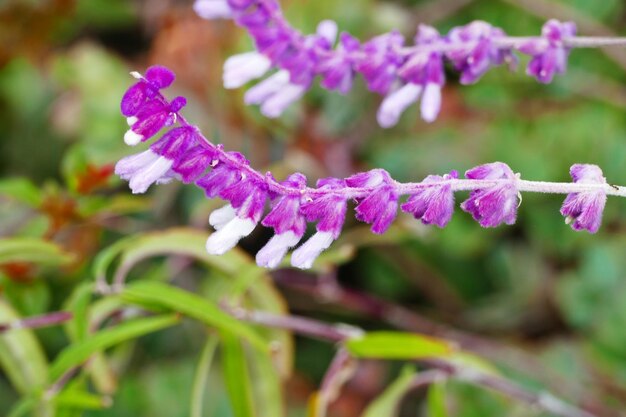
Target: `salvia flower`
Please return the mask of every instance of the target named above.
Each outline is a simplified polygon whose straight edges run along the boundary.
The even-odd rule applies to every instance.
[[[371,230],[377,234],[382,234],[387,230],[395,218],[397,211],[399,197],[395,189],[393,180],[385,170],[381,169],[375,169],[367,172],[356,174],[346,179],[346,183],[349,187],[358,188],[370,188],[372,189],[366,197],[357,198],[356,214],[356,218],[361,221],[372,224]]]
[[[318,193],[312,196],[305,196],[305,201],[301,206],[301,212],[309,223],[317,221],[317,232],[303,244],[294,251],[291,258],[291,265],[303,269],[310,268],[320,253],[329,247],[331,243],[339,237],[344,223],[347,209],[347,198],[340,193],[333,193],[346,188],[345,180],[333,178],[318,179],[317,186]]]
[[[501,162],[495,162],[476,167],[469,170],[465,173],[466,178],[477,180],[499,180],[489,187],[475,190],[470,192],[470,197],[461,204],[461,208],[472,215],[475,220],[483,227],[495,227],[503,223],[511,225],[515,223],[519,201],[518,191],[516,182],[518,178],[508,166]]]
[[[436,50],[423,49],[418,51],[411,55],[398,71],[398,74],[406,83],[385,97],[377,113],[377,120],[382,127],[390,127],[396,124],[399,118],[405,109],[422,97],[421,106],[421,117],[428,122],[435,121],[441,106],[441,89],[445,82],[442,54]],[[424,25],[420,25],[416,41],[416,45],[431,45],[441,40],[439,33],[434,28]]]
[[[227,204],[209,214],[209,222],[216,230],[207,240],[206,247],[209,254],[223,254],[252,232],[261,220],[263,225],[274,229],[274,235],[256,255],[258,265],[272,268],[278,266],[289,249],[296,247],[291,257],[291,265],[300,268],[310,268],[317,257],[339,237],[345,220],[348,199],[356,201],[355,218],[370,224],[373,233],[384,233],[396,217],[400,195],[410,195],[401,208],[426,224],[444,227],[450,220],[453,212],[455,191],[471,190],[469,198],[461,204],[461,208],[473,216],[484,228],[515,223],[521,191],[569,193],[560,211],[573,229],[595,232],[599,229],[607,195],[626,196],[626,188],[608,185],[600,169],[594,165],[574,165],[570,171],[574,182],[565,184],[523,181],[505,163],[497,162],[478,166],[467,171],[464,179],[459,179],[456,170],[444,175],[429,175],[420,183],[397,183],[384,169],[375,169],[350,176],[346,179],[326,178],[318,181],[315,188],[307,187],[305,175],[297,173],[278,183],[269,172],[264,175],[250,167],[249,161],[240,153],[224,151],[222,145],[214,145],[178,113],[184,102],[184,98],[167,99],[160,92],[161,87],[171,82],[173,75],[166,69],[157,66],[144,76],[135,74],[139,80],[123,98],[130,101],[122,106],[123,115],[135,118],[132,126],[146,135],[143,139],[148,140],[162,130],[166,130],[147,150],[124,158],[116,164],[115,171],[122,179],[128,180],[132,193],[143,193],[152,185],[177,180],[194,183],[203,190],[208,198],[222,198]],[[413,62],[405,74],[406,85],[428,85],[428,64],[421,66]],[[297,248],[305,233],[307,223],[316,223],[316,232]],[[257,0],[228,0],[228,7],[235,10]],[[420,32],[436,45],[438,34],[426,27]],[[322,30],[328,37],[321,47],[328,47],[334,30],[331,25]],[[267,200],[272,200],[271,211],[264,217]],[[138,91],[148,92],[140,100]],[[433,55],[424,55],[427,63]]]
[[[578,231],[585,230],[595,234],[601,225],[602,216],[607,197],[604,189],[599,188],[598,190],[575,193],[568,194],[561,208],[561,213],[566,219],[566,223],[570,224],[573,229]],[[603,175],[602,171],[598,166],[589,164],[574,164],[570,170],[570,174],[574,182],[584,184],[606,184],[606,180]]]
[[[302,194],[287,194],[289,195],[275,196],[272,209],[262,222],[264,226],[274,228],[275,234],[265,246],[257,253],[256,258],[257,263],[261,266],[272,268],[276,267],[285,255],[287,250],[295,246],[300,240],[304,234],[306,229],[306,220],[300,210]],[[306,177],[302,174],[296,173],[291,175],[281,184],[290,187],[304,191],[306,184]]]
[[[434,224],[441,228],[445,227],[450,220],[454,210],[454,193],[450,184],[437,185],[445,181],[458,178],[458,172],[453,170],[448,174],[442,176],[438,175],[428,175],[421,183],[434,185],[424,187],[413,194],[409,198],[401,207],[402,211],[412,214],[416,219],[420,219],[423,224],[430,225]]]
[[[504,37],[505,33],[499,28],[494,27],[488,23],[483,21],[476,21],[462,27],[454,28],[448,35],[448,41],[454,48],[447,53],[447,57],[453,62],[457,71],[461,72],[460,82],[463,84],[472,84],[479,80],[482,76],[491,66],[500,65],[506,62],[511,66],[515,66],[516,60],[510,49],[500,48],[494,44],[494,40]]]
[[[282,13],[278,0],[196,0],[194,8],[199,16],[206,19],[229,18],[247,30],[257,50],[228,60],[224,68],[224,84],[226,88],[237,88],[273,69],[290,73],[287,80],[284,75],[270,77],[260,90],[246,96],[246,104],[261,105],[262,114],[272,118],[280,116],[287,106],[300,98],[311,86],[314,78],[319,76],[322,87],[345,94],[349,91],[356,73],[361,73],[370,91],[386,96],[377,116],[382,127],[393,127],[403,110],[421,98],[421,112],[423,120],[430,122],[436,120],[441,104],[441,89],[444,83],[443,70],[443,58],[447,58],[460,73],[460,83],[465,84],[475,83],[493,66],[507,64],[513,70],[519,62],[513,48],[533,56],[526,72],[542,82],[550,82],[554,73],[564,72],[568,51],[563,40],[575,36],[575,25],[570,22],[562,23],[553,19],[544,25],[541,37],[510,37],[501,29],[482,21],[476,21],[453,29],[446,35],[441,35],[433,28],[420,26],[413,46],[405,45],[403,36],[396,30],[375,37],[362,43],[347,33],[341,33],[339,43],[334,46],[338,28],[333,21],[322,21],[313,35],[305,35],[291,26]]]
[[[567,59],[570,49],[564,46],[563,39],[568,37],[572,37],[576,35],[576,25],[572,22],[560,22],[554,19],[550,19],[542,28],[542,37],[537,39],[530,40],[518,48],[522,52],[533,56],[527,67],[527,74],[532,76],[542,83],[550,83],[555,74],[563,74],[567,66]]]

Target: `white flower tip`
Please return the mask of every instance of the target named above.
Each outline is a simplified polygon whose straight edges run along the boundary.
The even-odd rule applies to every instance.
[[[223,18],[228,18],[232,16],[232,12],[228,4],[225,0],[196,0],[193,6],[195,13],[202,18],[207,20]]]
[[[219,230],[223,227],[229,222],[235,218],[236,213],[233,207],[229,204],[224,206],[213,211],[209,216],[209,224],[217,230]]]
[[[212,255],[221,255],[233,248],[238,243],[240,239],[250,234],[256,226],[256,223],[250,219],[243,219],[237,216],[236,216],[219,230],[211,235],[207,240],[206,245],[207,252]]]
[[[270,268],[274,268],[278,266],[284,257],[288,249],[296,245],[301,237],[290,231],[285,232],[285,233],[274,235],[262,249],[256,254],[256,261],[259,266]]]
[[[428,83],[425,88],[421,104],[421,113],[423,120],[429,123],[435,121],[439,113],[441,106],[441,88],[439,85],[432,83]]]
[[[137,79],[141,79],[143,78],[142,74],[137,71],[131,71],[130,74],[133,77]]]
[[[144,137],[131,130],[129,130],[125,133],[124,137],[124,141],[127,145],[132,146],[134,146],[141,142],[142,138]]]
[[[316,30],[317,34],[328,40],[333,45],[335,41],[338,33],[338,28],[336,22],[332,20],[324,20],[319,23]]]
[[[320,255],[322,251],[328,248],[334,239],[332,233],[328,232],[317,232],[307,241],[304,244],[294,251],[291,257],[291,262],[292,266],[302,269],[307,269],[311,268],[316,258]]]
[[[132,126],[131,127],[138,121],[138,118],[134,116],[131,116],[126,119],[128,126]]]

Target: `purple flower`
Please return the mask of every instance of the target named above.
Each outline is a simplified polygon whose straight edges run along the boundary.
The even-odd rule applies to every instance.
[[[461,76],[460,80],[461,84],[471,84],[476,82],[492,65],[500,65],[507,61],[511,67],[515,66],[517,61],[515,57],[510,50],[501,48],[494,44],[493,40],[506,36],[502,30],[482,21],[475,21],[465,26],[456,28],[450,31],[448,35],[448,40],[451,45],[459,45],[459,47],[454,49],[446,54],[455,66],[456,70],[461,72]]]
[[[182,182],[187,184],[196,181],[205,172],[208,167],[217,162],[218,155],[221,150],[221,145],[218,147],[213,147],[198,145],[188,150],[175,161],[172,167],[173,171],[180,175]]]
[[[395,125],[406,108],[418,100],[421,94],[422,99],[421,106],[421,114],[423,119],[428,122],[434,121],[439,113],[441,105],[441,89],[445,82],[442,54],[433,49],[417,49],[399,69],[398,75],[408,83],[387,95],[380,106],[377,116],[378,121],[381,126],[386,128]],[[417,46],[432,45],[440,40],[440,34],[433,28],[421,24],[415,40]]]
[[[220,187],[219,196],[231,203],[212,212],[209,218],[209,223],[217,230],[207,239],[206,249],[209,254],[220,255],[231,249],[244,237],[250,234],[258,223],[264,211],[266,198],[268,197],[267,186],[264,182],[259,182],[254,178],[249,178],[243,173],[235,169],[239,175],[230,175],[224,172],[222,177],[228,183],[215,186],[210,190],[214,193]]]
[[[347,206],[346,198],[339,194],[333,193],[333,190],[343,189],[347,186],[344,180],[333,178],[318,179],[317,186],[317,193],[313,195],[304,197],[305,201],[301,206],[300,211],[307,221],[311,222],[318,221],[316,226],[317,232],[303,244],[294,251],[291,258],[291,264],[296,267],[303,269],[310,268],[315,260],[323,250],[327,249],[333,241],[339,237],[345,218]]]
[[[129,185],[133,193],[144,193],[152,183],[165,183],[170,181],[176,175],[172,168],[175,162],[192,146],[196,144],[196,129],[188,126],[174,128],[170,130],[151,146],[149,150],[144,152],[126,157],[121,160],[116,164],[115,171],[122,179],[129,180]]]
[[[285,255],[288,249],[295,246],[300,240],[304,234],[306,229],[306,221],[304,217],[300,212],[301,198],[301,194],[288,194],[277,196],[274,201],[272,209],[262,221],[263,226],[274,228],[275,234],[263,248],[257,253],[256,258],[257,264],[261,266],[272,268],[276,267]],[[304,190],[306,186],[306,177],[302,174],[296,173],[289,176],[281,185]]]
[[[365,43],[362,49],[364,56],[356,63],[356,70],[362,74],[366,81],[368,88],[372,91],[381,94],[387,94],[396,78],[397,70],[402,63],[402,59],[398,51],[404,45],[404,38],[397,30],[392,32],[378,36]]]
[[[568,194],[564,202],[560,211],[563,216],[565,216],[567,224],[571,224],[572,229],[579,231],[586,230],[592,233],[596,233],[601,224],[602,216],[606,201],[606,193],[601,187],[596,190],[592,190],[583,192]],[[606,184],[606,180],[603,175],[602,171],[598,166],[589,164],[575,164],[570,168],[570,173],[575,183],[590,184]]]
[[[402,210],[413,215],[417,219],[421,219],[422,223],[428,225],[434,224],[441,228],[445,227],[450,220],[454,210],[454,193],[450,184],[443,185],[434,185],[422,188],[411,196],[401,207]],[[428,175],[422,182],[423,184],[438,183],[449,180],[458,178],[458,173],[454,170],[444,176],[436,175]]]
[[[158,94],[159,90],[169,87],[173,83],[175,76],[173,72],[166,68],[161,66],[153,66],[148,68],[144,78],[139,72],[132,72],[131,75],[139,80],[127,90],[122,99],[120,107],[123,115],[128,118],[135,116],[147,101],[152,99]],[[128,122],[133,125],[133,118]]]
[[[542,83],[547,83],[551,82],[555,74],[561,74],[565,72],[567,65],[567,59],[570,49],[565,47],[562,39],[575,36],[576,32],[576,25],[572,22],[562,22],[552,19],[545,23],[542,29],[542,39],[533,39],[525,43],[518,48],[521,52],[525,53],[533,57],[529,63],[527,69],[527,74],[532,76]]]
[[[128,156],[118,161],[115,167],[115,173],[123,179],[129,181],[129,186],[134,194],[143,193],[154,183],[168,183],[173,177],[169,174],[173,161],[157,154],[151,150],[148,150],[140,153]]]
[[[164,127],[172,125],[176,120],[176,113],[186,105],[186,99],[183,97],[177,97],[168,104],[155,100],[144,103],[135,116],[130,117],[128,120],[130,128],[124,135],[124,140],[127,145],[133,146],[152,137]]]
[[[364,173],[356,174],[346,179],[346,183],[349,187],[356,188],[370,188],[372,189],[367,196],[356,199],[357,205],[355,209],[356,213],[356,218],[361,221],[372,224],[371,231],[377,234],[382,234],[387,230],[395,218],[397,211],[399,197],[394,187],[394,181],[384,169],[375,169]]]
[[[499,162],[495,162],[476,167],[469,170],[465,173],[466,178],[477,180],[492,180],[496,181],[493,185],[486,188],[478,189],[471,191],[469,198],[461,204],[461,208],[472,215],[483,227],[495,227],[503,223],[511,225],[515,223],[519,201],[518,193],[516,182],[518,178],[506,164]]]
[[[278,117],[285,111],[288,106],[302,97],[308,87],[291,83],[289,72],[285,70],[281,70],[253,87],[246,92],[244,98],[245,103],[249,105],[254,104],[261,106],[261,113],[270,118],[274,118]]]
[[[223,84],[226,89],[231,89],[238,88],[250,81],[262,77],[271,67],[271,61],[263,55],[257,52],[248,52],[229,57],[225,62],[223,74]]]
[[[200,188],[204,189],[205,193],[208,198],[216,198],[225,189],[241,179],[242,175],[241,171],[237,168],[226,162],[219,160],[216,164],[211,172],[199,179],[196,183]],[[248,162],[244,156],[237,152],[228,152],[226,155],[244,165],[248,165]]]
[[[331,90],[336,90],[343,94],[347,94],[351,88],[355,74],[353,67],[353,53],[359,50],[360,44],[358,40],[349,34],[344,32],[340,36],[339,45],[334,54],[330,54],[318,62],[316,70],[320,75],[322,79],[320,84],[325,88]]]

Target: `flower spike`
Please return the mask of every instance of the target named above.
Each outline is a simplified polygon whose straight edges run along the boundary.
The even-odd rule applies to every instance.
[[[209,214],[209,224],[216,229],[207,240],[206,249],[211,254],[223,254],[252,232],[261,220],[264,226],[274,229],[274,235],[256,255],[256,261],[261,267],[276,268],[290,249],[295,247],[290,262],[296,268],[310,268],[321,253],[340,236],[346,218],[348,201],[356,201],[355,218],[371,225],[372,233],[385,233],[395,218],[401,195],[409,195],[400,208],[428,225],[447,226],[454,211],[454,192],[470,190],[470,197],[461,204],[461,208],[471,214],[483,227],[495,227],[503,223],[515,223],[521,192],[567,193],[561,212],[573,229],[595,233],[599,228],[607,195],[626,196],[626,188],[607,184],[600,168],[594,165],[577,164],[571,167],[572,183],[550,183],[523,181],[503,162],[488,163],[468,170],[465,179],[459,179],[456,170],[444,175],[429,175],[422,182],[398,183],[383,168],[355,174],[345,179],[331,178],[318,179],[316,187],[308,187],[306,177],[296,172],[280,183],[269,173],[263,174],[253,169],[247,159],[239,152],[225,152],[222,145],[215,145],[205,138],[196,126],[190,124],[178,113],[186,101],[182,98],[168,99],[159,91],[173,79],[173,74],[159,66],[144,77],[137,73],[141,85],[151,94],[132,111],[139,122],[152,126],[143,139],[148,141],[160,131],[166,130],[146,151],[123,158],[116,164],[115,171],[122,179],[127,180],[133,193],[143,193],[152,185],[176,180],[194,184],[204,190],[208,198],[221,198],[228,203]],[[297,247],[305,235],[307,223],[315,223],[316,232]],[[168,123],[143,121],[160,113]],[[242,4],[256,0],[229,0],[228,5]],[[326,42],[330,43],[332,28],[325,28]],[[264,218],[267,200],[272,200],[271,210]],[[137,89],[137,82],[129,90]]]

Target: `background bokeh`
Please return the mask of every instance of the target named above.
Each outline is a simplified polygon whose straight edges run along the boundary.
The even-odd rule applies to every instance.
[[[575,162],[599,164],[610,182],[626,185],[626,48],[573,51],[568,73],[543,86],[524,74],[525,57],[517,72],[494,68],[475,86],[459,86],[455,72],[449,71],[440,118],[430,125],[420,120],[416,107],[409,108],[396,128],[385,130],[376,125],[375,114],[380,98],[368,92],[359,78],[348,97],[315,88],[278,120],[268,120],[243,103],[243,90],[224,90],[221,85],[221,65],[229,55],[251,49],[246,33],[228,21],[204,22],[194,15],[189,1],[159,0],[4,0],[0,8],[0,238],[34,237],[55,243],[74,256],[72,262],[56,265],[15,262],[0,264],[0,301],[23,317],[61,309],[80,284],[93,280],[92,261],[98,252],[125,237],[182,225],[205,230],[208,213],[221,203],[206,200],[200,190],[177,183],[152,188],[147,196],[132,196],[124,183],[110,174],[117,159],[132,152],[121,141],[127,127],[119,112],[119,99],[133,80],[127,73],[160,63],[176,71],[177,81],[167,94],[183,94],[190,100],[184,114],[209,137],[245,154],[258,170],[271,170],[279,180],[297,169],[313,180],[327,175],[344,176],[375,167],[387,169],[395,179],[408,181],[493,161],[504,161],[528,180],[569,181],[568,169]],[[526,194],[515,226],[485,230],[459,209],[446,229],[427,228],[404,214],[382,238],[370,234],[367,227],[351,219],[320,267],[309,274],[284,268],[268,275],[279,292],[273,295],[291,311],[329,321],[350,322],[371,330],[402,327],[452,339],[471,336],[476,350],[513,379],[534,389],[543,388],[606,416],[626,415],[626,201],[615,198],[608,201],[601,230],[595,235],[573,232],[558,213],[562,200],[559,196]],[[443,31],[479,18],[505,29],[511,35],[536,35],[547,18],[576,21],[581,35],[626,35],[626,4],[619,0],[588,1],[514,0],[380,1],[286,0],[281,2],[292,25],[311,33],[319,21],[328,18],[362,39],[397,27],[410,38],[418,23],[428,23]],[[190,415],[189,397],[205,335],[201,326],[188,323],[117,348],[111,354],[110,407],[83,415],[173,417]],[[316,389],[333,354],[333,346],[298,337],[295,341],[295,370],[285,385],[289,416],[305,416],[307,397]],[[335,417],[357,416],[399,373],[399,363],[364,362],[329,411]],[[190,264],[182,258],[168,257],[145,262],[131,272],[129,278],[171,280],[213,298],[228,280],[208,268]],[[446,403],[450,416],[532,416],[539,411],[460,382],[446,384]],[[232,416],[218,370],[211,371],[204,403],[206,416]],[[36,331],[47,358],[53,358],[68,342],[62,327]],[[403,416],[431,415],[423,391],[414,391],[402,405]],[[20,398],[0,369],[0,415]],[[254,254],[271,236],[261,227],[240,244],[245,252]],[[337,291],[338,285],[355,292],[355,299],[324,297],[325,288]],[[403,306],[407,317],[400,321],[381,306]],[[441,325],[430,329],[411,322],[422,318]]]

